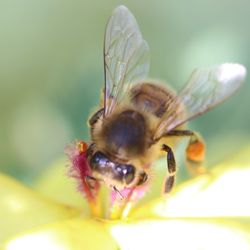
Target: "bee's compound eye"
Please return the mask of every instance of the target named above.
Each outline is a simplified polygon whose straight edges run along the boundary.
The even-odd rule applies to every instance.
[[[105,167],[108,161],[107,157],[102,153],[99,151],[97,152],[91,157],[90,161],[90,165],[93,170],[98,169],[102,167]]]
[[[120,164],[116,166],[116,169],[117,173],[119,176],[120,177],[125,180],[126,184],[130,184],[134,179],[135,173],[135,167],[132,165]]]

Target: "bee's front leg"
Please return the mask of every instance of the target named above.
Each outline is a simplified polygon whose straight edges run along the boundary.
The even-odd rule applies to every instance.
[[[164,191],[165,193],[169,193],[172,189],[174,185],[175,180],[176,168],[176,164],[174,154],[171,148],[168,146],[164,144],[162,146],[162,150],[166,151],[167,153],[167,161],[168,175],[166,181],[165,180]]]
[[[104,112],[104,108],[102,108],[100,109],[89,118],[88,122],[90,127],[91,127],[102,117]]]

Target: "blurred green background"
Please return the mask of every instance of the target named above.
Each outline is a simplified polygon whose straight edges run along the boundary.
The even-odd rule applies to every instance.
[[[250,62],[249,44],[250,38],[249,20],[250,2],[246,0],[230,1],[201,0],[179,1],[162,0],[142,1],[127,1],[45,0],[41,1],[33,0],[0,0],[0,104],[1,108],[0,151],[0,171],[13,175],[28,182],[48,167],[50,163],[63,156],[65,144],[77,138],[88,139],[88,130],[86,122],[92,108],[99,103],[100,90],[103,85],[103,65],[102,50],[105,25],[114,8],[120,4],[126,5],[136,17],[144,37],[149,43],[151,50],[151,64],[150,77],[166,80],[177,90],[184,85],[193,69],[223,62],[239,62],[249,68]],[[212,164],[229,157],[249,142],[250,134],[250,87],[248,79],[242,89],[232,98],[215,110],[191,122],[190,127],[202,133],[208,144],[208,163]]]

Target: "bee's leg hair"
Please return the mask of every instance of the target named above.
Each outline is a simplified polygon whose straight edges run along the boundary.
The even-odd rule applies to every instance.
[[[175,180],[176,168],[176,164],[174,155],[172,149],[168,146],[164,144],[162,146],[162,151],[163,149],[166,153],[167,151],[167,161],[168,175],[165,182],[164,187],[164,193],[169,193],[172,189],[174,185]]]
[[[104,109],[105,108],[102,108],[100,109],[91,116],[88,121],[90,127],[91,127],[99,120],[102,115],[103,117]]]
[[[205,153],[206,149],[204,141],[200,135],[199,134],[189,130],[175,130],[168,132],[166,136],[189,136],[190,138],[189,142],[186,149],[186,165],[191,174],[195,175],[202,174],[207,172],[204,166],[205,158]]]

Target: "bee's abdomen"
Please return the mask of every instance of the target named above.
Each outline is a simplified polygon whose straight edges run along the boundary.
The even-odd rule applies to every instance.
[[[125,150],[127,152],[128,156],[135,155],[139,154],[143,152],[145,148],[145,141],[147,130],[147,125],[144,117],[139,112],[132,110],[126,110],[116,115],[111,120],[104,123],[103,129],[103,133],[105,140],[109,143],[109,147],[111,147],[113,152],[119,151],[119,149]]]
[[[156,117],[161,118],[167,110],[168,109],[169,103],[171,103],[174,98],[174,96],[173,92],[164,87],[154,83],[141,83],[143,84],[136,85],[131,91],[131,99],[134,104],[135,105],[141,109],[149,112],[156,116]]]

